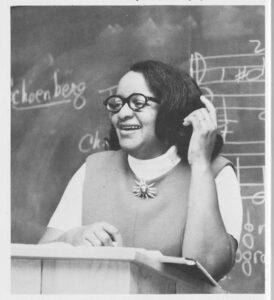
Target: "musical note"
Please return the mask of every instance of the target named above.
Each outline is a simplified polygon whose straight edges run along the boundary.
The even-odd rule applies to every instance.
[[[236,254],[236,263],[241,265],[242,272],[245,276],[250,277],[253,271],[254,265],[258,264],[259,262],[263,264],[265,263],[265,256],[263,251],[259,249],[255,249],[255,239],[253,234],[256,231],[261,234],[265,226],[262,224],[258,225],[255,231],[255,225],[252,223],[249,211],[247,210],[246,218],[246,222],[244,224],[243,228],[246,232],[242,235],[241,242],[242,242],[241,247],[238,248]]]

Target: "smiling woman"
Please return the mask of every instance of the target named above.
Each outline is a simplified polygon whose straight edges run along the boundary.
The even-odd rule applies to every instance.
[[[146,159],[153,158],[162,154],[167,150],[163,143],[158,138],[155,133],[156,118],[158,113],[159,105],[153,94],[147,84],[144,77],[141,73],[130,71],[122,77],[118,85],[117,94],[128,98],[128,104],[124,103],[120,108],[119,111],[115,110],[110,110],[109,116],[118,136],[120,146],[129,154],[140,159]],[[132,104],[138,102],[135,109],[132,109],[133,105]],[[139,93],[143,96],[136,97],[135,93]],[[109,98],[107,103],[109,103],[112,98]],[[139,104],[141,100],[142,105]]]
[[[56,241],[68,242],[74,245],[105,246],[120,246],[144,248],[154,250],[159,250],[166,255],[190,257],[198,260],[217,279],[222,278],[234,265],[236,252],[242,224],[242,211],[239,187],[231,162],[219,155],[223,141],[217,133],[217,124],[215,108],[210,101],[203,97],[197,85],[189,75],[159,61],[145,61],[134,64],[119,82],[116,95],[109,96],[104,102],[109,114],[111,125],[109,144],[112,150],[90,155],[84,164],[71,180],[56,210],[40,243]],[[233,207],[233,223],[231,219],[231,207]]]

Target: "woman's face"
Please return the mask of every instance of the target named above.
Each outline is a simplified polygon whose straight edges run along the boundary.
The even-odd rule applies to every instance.
[[[137,111],[133,111],[126,102],[119,112],[115,113],[109,113],[110,118],[113,125],[116,130],[120,145],[122,149],[134,157],[142,159],[149,159],[161,155],[165,151],[164,146],[158,139],[155,134],[155,124],[159,106],[157,103],[149,100],[143,108]],[[140,93],[146,96],[154,97],[154,95],[149,88],[144,77],[141,73],[130,71],[123,76],[119,82],[116,94],[126,98],[127,97],[134,93]]]

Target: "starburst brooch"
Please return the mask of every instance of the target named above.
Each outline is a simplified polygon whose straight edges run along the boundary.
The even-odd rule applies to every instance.
[[[143,180],[138,180],[140,181],[135,180],[136,185],[135,185],[133,189],[133,193],[134,195],[139,197],[143,199],[146,199],[153,198],[157,195],[156,188],[152,187],[156,184],[154,183],[148,184]]]

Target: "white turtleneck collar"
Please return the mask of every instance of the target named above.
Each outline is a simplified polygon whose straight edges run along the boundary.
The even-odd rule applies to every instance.
[[[139,179],[147,180],[152,180],[163,175],[169,171],[177,165],[181,160],[177,153],[177,149],[176,146],[171,146],[165,153],[155,158],[151,159],[141,160],[128,155],[128,162],[130,167],[133,172]]]

